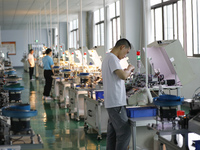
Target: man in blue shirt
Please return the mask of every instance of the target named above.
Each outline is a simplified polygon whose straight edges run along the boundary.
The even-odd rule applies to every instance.
[[[49,47],[46,51],[46,56],[42,59],[44,71],[45,84],[44,89],[43,95],[43,99],[53,99],[50,96],[51,86],[52,88],[52,82],[53,80],[52,75],[54,74],[53,69],[53,64],[54,66],[53,59],[51,58],[52,54],[52,51]]]

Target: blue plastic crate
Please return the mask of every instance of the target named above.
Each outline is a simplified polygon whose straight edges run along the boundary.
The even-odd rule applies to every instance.
[[[193,142],[195,142],[195,150],[200,150],[200,140],[198,140]]]
[[[155,107],[138,107],[136,108],[129,108],[125,109],[127,110],[127,116],[130,118],[134,118],[145,117],[149,117],[156,116],[157,114],[157,108]]]
[[[96,99],[96,100],[100,99],[104,99],[104,91],[95,91]]]

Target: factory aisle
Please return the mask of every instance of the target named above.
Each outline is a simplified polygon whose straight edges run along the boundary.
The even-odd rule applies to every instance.
[[[38,116],[31,118],[31,126],[35,133],[40,135],[43,141],[44,145],[44,150],[106,150],[106,139],[105,134],[102,140],[98,141],[97,139],[97,134],[85,134],[84,129],[84,123],[83,119],[78,122],[75,120],[71,119],[68,113],[68,109],[64,108],[64,104],[54,100],[46,102],[42,100],[42,96],[44,84],[38,80],[29,81],[29,73],[25,72],[23,68],[15,68],[18,76],[23,78],[23,80],[19,82],[24,86],[24,90],[22,92],[21,98],[23,103],[30,103],[32,109],[36,109],[38,112]]]

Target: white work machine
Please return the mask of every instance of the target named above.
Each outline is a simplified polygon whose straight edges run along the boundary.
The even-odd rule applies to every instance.
[[[152,135],[148,137],[148,141],[153,141],[157,135],[158,139],[160,145],[154,145],[153,149],[155,150],[159,147],[165,145],[167,149],[180,150],[188,148],[188,135],[189,131],[184,127],[184,116],[178,117],[178,112],[179,112],[184,99],[185,98],[181,97],[180,88],[190,81],[194,79],[195,76],[187,58],[179,41],[177,40],[169,40],[167,41],[156,41],[152,43],[147,46],[147,58],[149,70],[148,71],[148,87],[145,87],[146,77],[145,79],[145,74],[136,74],[133,78],[133,86],[136,90],[131,89],[127,98],[128,104],[132,104],[136,105],[143,101],[143,105],[145,105],[144,99],[147,99],[146,103],[151,102],[152,104],[152,99],[150,99],[148,90],[153,98],[153,105],[155,105],[157,109],[156,115],[149,116],[142,116],[141,118],[142,111],[134,118],[130,118],[131,125],[134,132],[132,133],[133,137],[132,141],[133,145],[132,149],[136,150],[136,146],[142,148],[153,148],[145,144],[147,142],[146,140],[144,144],[144,138],[142,141],[138,136],[136,140],[136,135],[138,131],[137,125],[137,121],[139,121],[143,118],[144,122],[146,117],[150,124],[148,127],[156,131]],[[179,146],[175,141],[177,142],[176,136],[180,134],[183,135],[183,145]],[[146,136],[147,131],[141,129],[138,134]],[[152,117],[152,121],[147,118]],[[155,123],[152,124],[152,123],[153,119]],[[170,140],[167,139],[171,136]],[[142,62],[145,62],[144,58]],[[181,67],[184,66],[184,69]],[[147,121],[146,124],[147,127]],[[143,141],[143,143],[140,142]]]

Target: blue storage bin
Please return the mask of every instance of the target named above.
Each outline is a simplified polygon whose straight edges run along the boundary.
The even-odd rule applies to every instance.
[[[96,100],[100,99],[104,99],[104,91],[95,91],[96,99]]]
[[[59,66],[55,66],[52,68],[56,69],[61,68]]]
[[[198,140],[193,142],[195,142],[195,150],[200,150],[200,140]]]
[[[157,114],[157,108],[155,107],[138,107],[136,108],[129,108],[125,109],[127,110],[127,116],[130,118],[134,118],[145,117],[149,117],[156,116]]]

